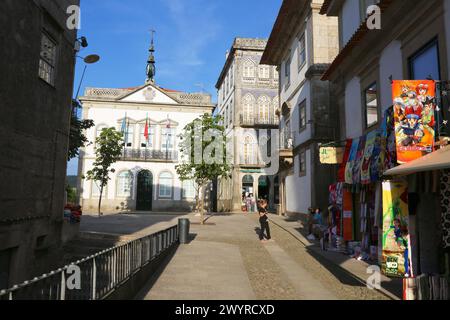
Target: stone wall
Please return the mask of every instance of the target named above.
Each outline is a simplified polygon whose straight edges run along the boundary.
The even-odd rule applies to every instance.
[[[3,77],[0,78],[0,111],[2,115],[0,119],[0,212],[0,261],[0,272],[3,276],[3,285],[12,285],[31,277],[45,269],[60,246],[65,189],[69,126],[74,74],[74,45],[77,33],[66,28],[67,15],[65,11],[70,4],[79,4],[79,0],[38,0],[26,1],[4,0],[0,13],[0,23],[3,27],[0,31],[3,46],[0,52],[0,63]],[[42,29],[57,43],[57,58],[55,66],[55,85],[51,85],[38,77],[41,46]]]

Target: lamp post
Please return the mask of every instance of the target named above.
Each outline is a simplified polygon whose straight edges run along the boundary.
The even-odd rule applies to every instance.
[[[89,55],[83,58],[83,57],[78,56],[76,57],[84,60],[85,64],[80,82],[78,88],[77,93],[75,98],[77,99],[81,88],[82,83],[84,79],[85,74],[87,67],[88,64],[92,64],[96,63],[100,60],[100,56],[95,54],[91,54],[93,55]]]

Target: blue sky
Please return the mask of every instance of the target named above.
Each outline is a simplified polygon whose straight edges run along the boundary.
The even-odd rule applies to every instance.
[[[78,35],[87,37],[89,46],[80,52],[81,57],[94,53],[101,56],[101,61],[88,67],[82,86],[83,93],[85,86],[121,88],[138,86],[144,83],[146,64],[150,39],[150,29],[155,29],[156,63],[156,83],[165,88],[193,92],[204,90],[213,95],[213,100],[216,100],[215,84],[225,61],[225,53],[230,47],[235,37],[247,37],[268,38],[282,1],[277,0],[120,0],[81,0],[81,28]],[[75,92],[78,86],[84,65],[78,60],[75,83]],[[69,163],[68,175],[76,175],[77,161],[74,160]]]

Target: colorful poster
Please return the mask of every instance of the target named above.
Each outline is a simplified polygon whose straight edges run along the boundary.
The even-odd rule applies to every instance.
[[[338,182],[345,182],[345,175],[346,165],[349,159],[350,151],[352,144],[352,140],[350,139],[348,139],[346,143],[344,154],[343,161],[340,165],[338,173]]]
[[[386,181],[382,183],[383,189],[383,224],[382,247],[382,271],[386,276],[397,277],[403,277],[409,274],[409,270],[408,245],[409,241],[408,228],[409,217],[408,206],[408,194],[407,183],[403,181]]]
[[[370,169],[371,171],[371,163],[374,149],[377,135],[377,131],[371,131],[367,136],[364,153],[363,155],[361,167],[361,183],[364,184],[370,184],[371,180]]]
[[[366,136],[362,136],[360,139],[355,161],[353,165],[353,185],[357,185],[361,183],[361,168],[365,149],[366,141]]]
[[[360,139],[359,138],[352,140],[352,145],[350,151],[349,157],[346,165],[345,174],[345,183],[348,184],[353,184],[353,167],[357,156]]]
[[[394,101],[394,115],[397,151],[397,159],[398,163],[406,163],[419,158],[429,153],[433,152],[435,139],[435,94],[436,90],[435,82],[431,80],[395,80],[392,86]]]
[[[353,209],[352,194],[351,192],[347,190],[343,190],[343,233],[344,241],[351,241],[354,239],[353,234]]]
[[[370,181],[373,183],[379,181],[382,176],[384,167],[385,157],[385,141],[382,137],[381,130],[377,130],[375,137],[374,146],[372,154],[372,158],[370,166]]]

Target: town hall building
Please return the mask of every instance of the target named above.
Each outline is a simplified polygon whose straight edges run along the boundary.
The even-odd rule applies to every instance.
[[[102,197],[102,212],[144,211],[191,211],[195,204],[196,191],[192,181],[182,181],[178,178],[175,168],[181,158],[179,147],[179,136],[186,125],[206,113],[211,113],[214,108],[210,95],[202,93],[188,93],[165,89],[157,85],[154,81],[155,70],[152,44],[148,66],[146,83],[135,88],[118,89],[110,88],[87,88],[84,96],[80,98],[83,108],[83,119],[93,119],[96,125],[87,132],[88,140],[94,142],[104,128],[114,127],[119,131],[124,131],[124,144],[121,159],[113,165],[115,172],[111,174],[111,178]],[[99,189],[97,183],[83,178],[92,167],[95,160],[95,143],[81,150],[78,172],[81,205],[85,211],[95,211],[98,205]]]

